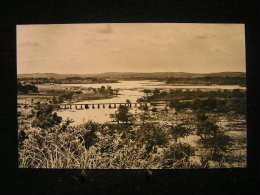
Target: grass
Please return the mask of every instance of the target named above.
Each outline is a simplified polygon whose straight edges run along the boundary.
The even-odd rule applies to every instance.
[[[170,128],[166,125],[162,125],[158,123],[153,123],[154,133],[150,133],[149,129],[146,129],[145,139],[149,140],[153,140],[153,135],[158,136],[157,130],[161,129],[164,133],[165,145],[156,141],[151,141],[153,148],[152,150],[147,147],[147,142],[143,142],[139,137],[140,131],[144,130],[150,125],[140,125],[108,124],[110,123],[101,124],[89,122],[83,125],[73,126],[65,125],[65,121],[61,124],[48,129],[32,128],[29,123],[23,122],[19,118],[20,124],[18,133],[19,139],[19,168],[72,168],[89,169],[93,168],[104,169],[127,169],[182,168],[203,168],[204,166],[202,157],[205,152],[199,152],[201,149],[195,146],[196,152],[190,152],[185,145],[185,148],[178,159],[168,154],[176,154],[177,151],[180,152],[180,145],[176,146],[176,141],[170,132]],[[189,120],[187,127],[192,129],[194,135],[195,127],[192,114],[183,113],[173,114],[170,112],[156,112],[158,113],[149,112],[155,118],[161,117],[165,122],[176,121],[175,125],[180,123],[183,120]],[[223,163],[210,162],[210,167],[228,167],[245,166],[245,153],[233,154],[231,150]],[[198,153],[201,155],[197,156]]]

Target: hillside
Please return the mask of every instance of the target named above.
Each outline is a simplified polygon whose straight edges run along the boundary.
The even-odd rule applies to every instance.
[[[204,74],[197,73],[175,72],[156,72],[148,73],[128,72],[105,72],[107,73],[89,74],[66,74],[48,73],[44,73],[22,74],[18,74],[18,78],[47,78],[64,79],[70,77],[83,77],[81,78],[88,77],[104,78],[117,79],[149,79],[154,78],[152,79],[179,78],[190,78],[211,77],[245,77],[246,74],[243,72],[229,72],[207,73],[202,73]]]

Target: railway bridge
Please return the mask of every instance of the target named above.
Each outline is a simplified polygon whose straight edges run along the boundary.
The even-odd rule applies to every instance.
[[[57,107],[59,108],[57,109],[78,109],[76,110],[83,109],[104,109],[108,108],[111,109],[115,109],[121,105],[128,107],[138,107],[146,105],[149,107],[150,106],[155,104],[153,103],[141,103],[137,102],[129,103],[124,102],[124,103],[113,102],[111,103],[90,103],[86,104],[72,103],[52,104],[45,104],[48,105],[53,105]],[[38,104],[29,104],[21,103],[16,105],[19,108],[31,108],[36,106]]]

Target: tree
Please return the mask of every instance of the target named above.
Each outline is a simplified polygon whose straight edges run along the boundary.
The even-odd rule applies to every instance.
[[[222,167],[222,160],[224,157],[227,150],[231,143],[231,138],[228,136],[223,133],[225,132],[220,131],[219,127],[216,125],[214,121],[212,121],[207,117],[203,114],[201,115],[197,115],[198,122],[197,127],[197,135],[201,137],[200,142],[204,148],[208,149],[209,153],[201,160],[203,160],[202,164],[207,164],[208,160],[218,161],[220,167],[221,165]]]
[[[185,137],[191,134],[191,129],[189,129],[183,126],[183,124],[179,124],[175,126],[171,126],[170,129],[170,133],[173,137],[176,143],[178,141],[178,137],[179,138]]]
[[[160,93],[160,89],[157,89],[157,88],[153,90],[153,95],[154,97],[158,97]]]
[[[148,97],[152,92],[150,89],[144,89],[143,91],[146,95],[146,100]]]
[[[18,93],[28,94],[30,92],[37,93],[39,92],[38,88],[34,85],[30,84],[22,85],[21,82],[18,82],[17,85],[17,89]]]
[[[84,124],[85,129],[88,130],[84,135],[83,138],[84,138],[85,148],[87,149],[91,146],[95,144],[97,142],[98,138],[96,135],[96,131],[98,130],[99,126],[99,124],[92,121],[88,121],[88,122]]]
[[[101,94],[104,94],[106,90],[105,86],[101,86],[100,91]]]
[[[54,104],[58,104],[59,102],[58,98],[54,96],[53,95],[52,102]]]
[[[113,90],[111,86],[107,86],[107,90],[109,94],[109,95],[113,95]]]
[[[170,108],[175,108],[176,111],[179,111],[184,108],[183,104],[178,100],[172,99],[174,100],[170,100],[169,105]]]
[[[54,109],[54,106],[50,105],[46,105],[38,104],[35,109],[36,111],[37,112],[33,112],[34,120],[32,121],[32,125],[33,127],[48,128],[52,127],[61,123],[62,119],[62,117],[58,116],[56,112],[53,113]]]
[[[180,168],[178,167],[183,168],[184,164],[185,161],[186,163],[189,159],[189,157],[195,154],[195,150],[193,147],[186,143],[176,143],[170,147],[168,151],[164,154],[164,162],[163,164],[165,168],[172,168],[173,164],[175,164],[175,167]]]
[[[128,123],[130,121],[132,121],[132,114],[129,113],[129,108],[123,105],[120,105],[117,110],[115,114],[115,117],[118,122],[119,124],[119,122]]]
[[[136,138],[139,143],[147,145],[146,146],[147,152],[154,151],[155,147],[155,146],[164,145],[167,143],[168,143],[168,136],[167,132],[163,131],[163,130],[160,126],[156,126],[156,125],[150,123],[146,123],[141,126],[140,127],[137,131],[137,133]]]

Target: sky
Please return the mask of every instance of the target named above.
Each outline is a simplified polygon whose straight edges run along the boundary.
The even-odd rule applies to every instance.
[[[190,23],[100,23],[96,24],[58,24],[36,25],[17,25],[17,74],[33,73],[84,74],[106,72],[180,72],[203,73],[232,71],[237,72],[245,72],[245,39],[244,24],[212,24]]]

